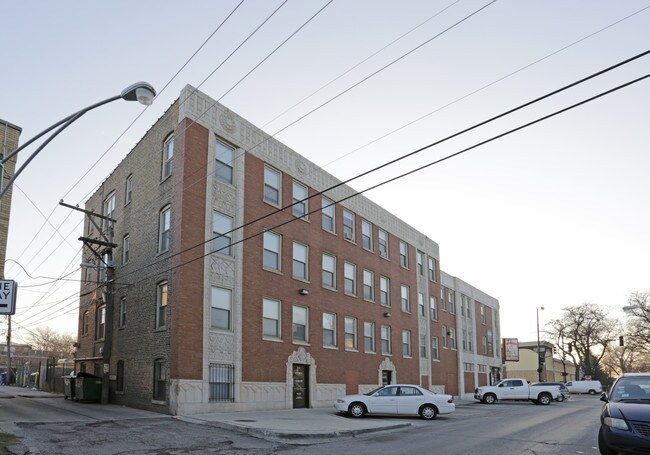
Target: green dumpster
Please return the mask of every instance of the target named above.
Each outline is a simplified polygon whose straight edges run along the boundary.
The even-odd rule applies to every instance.
[[[102,378],[91,374],[80,372],[75,379],[75,398],[80,401],[101,401],[102,389]]]
[[[64,389],[64,396],[67,401],[68,398],[73,399],[75,398],[75,377],[73,376],[63,376],[62,379],[63,379]]]

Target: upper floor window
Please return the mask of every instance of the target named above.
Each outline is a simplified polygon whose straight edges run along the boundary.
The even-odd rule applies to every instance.
[[[486,323],[486,310],[485,305],[480,305],[480,313],[481,323],[485,325]]]
[[[267,230],[263,235],[263,267],[267,269],[279,271],[280,269],[281,236]]]
[[[280,327],[281,329],[280,318],[281,312],[280,310],[281,302],[279,301],[265,298],[263,301],[263,337],[280,338],[281,336]]]
[[[297,242],[293,242],[293,277],[305,280],[309,279],[308,278],[308,247],[305,245]]]
[[[375,352],[375,323],[366,321],[364,324],[364,348],[365,352]]]
[[[417,273],[420,275],[424,275],[424,263],[423,265],[424,260],[423,258],[424,254],[420,251],[418,250],[416,251],[416,255]]]
[[[401,305],[402,311],[406,312],[410,312],[409,288],[408,286],[402,285],[401,286]]]
[[[122,263],[123,265],[129,263],[130,238],[128,234],[127,234],[123,237],[122,252]]]
[[[438,337],[433,336],[432,339],[431,354],[432,360],[438,360],[440,359],[439,350],[439,341]]]
[[[389,279],[381,275],[380,280],[380,303],[383,305],[390,306],[389,289]]]
[[[322,254],[322,285],[329,288],[334,289],[336,288],[336,257],[326,254]]]
[[[429,256],[428,261],[428,279],[435,282],[436,280],[436,269],[435,260]]]
[[[400,266],[406,268],[408,268],[408,248],[406,243],[402,241],[399,242],[400,260]]]
[[[280,206],[281,186],[281,173],[265,165],[264,170],[264,201],[276,206]]]
[[[116,199],[115,192],[113,192],[104,200],[103,209],[103,215],[108,218],[114,219],[115,215],[115,211]],[[112,233],[108,229],[113,227],[113,221],[108,220],[104,218],[102,225],[103,230],[106,235],[110,238],[112,238]]]
[[[402,338],[403,356],[406,357],[410,357],[412,356],[411,349],[411,332],[408,330],[403,330],[402,333]]]
[[[308,212],[308,190],[306,186],[294,180],[292,191],[292,202],[293,200],[292,211],[293,215],[297,217],[306,217]]]
[[[420,293],[418,293],[418,304],[419,314],[422,316],[426,316],[426,309],[424,301],[424,294]]]
[[[232,241],[233,218],[218,211],[213,211],[213,230],[212,251],[227,255],[232,255],[231,247]]]
[[[345,261],[344,268],[344,289],[345,293],[349,294],[356,295],[356,265],[346,262]]]
[[[355,226],[354,213],[348,210],[344,209],[343,212],[343,230],[345,240],[355,241]]]
[[[345,350],[357,350],[357,319],[350,317],[345,317],[344,325],[345,329]]]
[[[89,330],[89,316],[88,311],[83,312],[82,321],[82,335],[87,335]]]
[[[322,321],[323,327],[323,346],[334,347],[336,346],[336,314],[324,312]]]
[[[367,221],[362,219],[361,226],[362,224],[362,247],[368,250],[372,250],[372,224]]]
[[[387,258],[388,256],[388,234],[384,231],[380,229],[378,231],[378,238],[379,252],[380,256]]]
[[[230,184],[233,184],[233,168],[235,156],[234,155],[234,149],[218,140],[216,142],[216,163],[215,176],[220,180]]]
[[[435,321],[439,320],[438,319],[437,299],[434,296],[430,296],[430,303],[431,319]]]
[[[292,325],[293,341],[304,342],[308,342],[308,309],[305,307],[294,305],[293,308],[293,318]]]
[[[365,300],[374,301],[374,272],[367,270],[363,270],[363,292]]]
[[[163,144],[162,165],[162,179],[164,180],[172,174],[173,166],[174,144],[174,138],[173,134],[166,138]]]
[[[232,296],[232,290],[213,286],[211,290],[211,327],[213,328],[225,330],[230,330],[231,326]]]
[[[156,317],[156,322],[155,327],[160,328],[165,327],[166,323],[166,311],[168,303],[168,284],[165,280],[157,285]]]
[[[171,235],[170,229],[171,227],[171,210],[170,206],[167,206],[161,210],[159,216],[159,237],[158,248],[159,252],[163,252],[168,251],[170,247]]]
[[[449,340],[450,348],[453,349],[457,349],[456,333],[456,329],[454,328],[449,328]]]
[[[420,357],[426,359],[427,357],[427,336],[425,335],[420,335]]]
[[[334,202],[326,197],[322,197],[322,208],[321,212],[322,216],[322,227],[323,229],[331,232],[335,232],[335,209]]]
[[[132,175],[129,175],[126,180],[125,183],[125,205],[129,204],[131,202],[132,198],[133,182]]]
[[[483,355],[487,355],[487,338],[488,337],[484,336],[482,338],[482,353]]]
[[[119,314],[118,325],[119,328],[124,328],[126,325],[126,314],[127,306],[126,297],[122,297],[120,300]]]
[[[102,340],[105,338],[106,330],[106,306],[100,306],[96,312],[96,316],[95,339],[98,340]]]
[[[391,354],[391,346],[390,327],[388,326],[382,325],[380,330],[381,342],[381,350],[382,354]]]

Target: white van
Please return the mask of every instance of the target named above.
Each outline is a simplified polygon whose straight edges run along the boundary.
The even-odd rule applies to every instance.
[[[578,394],[587,393],[593,395],[602,393],[602,385],[600,381],[596,380],[591,380],[587,381],[571,381],[566,383],[566,387],[568,388],[571,393],[580,393]]]

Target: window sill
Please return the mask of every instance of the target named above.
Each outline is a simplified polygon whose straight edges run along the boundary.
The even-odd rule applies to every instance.
[[[278,269],[274,269],[268,268],[263,266],[262,269],[265,271],[279,275],[283,276],[283,273]]]
[[[354,349],[346,348],[345,351],[348,352],[358,353],[359,351],[358,349]]]
[[[311,281],[309,279],[293,276],[292,277],[293,279],[300,282],[308,284],[311,284]]]
[[[263,336],[262,340],[265,341],[273,342],[278,343],[283,343],[283,341],[281,338],[271,337],[265,337]]]
[[[162,327],[158,327],[153,330],[154,333],[160,332],[164,332],[168,329],[167,328],[166,326],[160,326]]]
[[[151,404],[156,405],[166,405],[167,403],[166,401],[154,400],[153,401],[152,399]]]
[[[283,208],[279,205],[265,199],[263,199],[262,202],[273,207],[277,209],[280,209]]]
[[[336,288],[334,288],[327,286],[323,286],[322,285],[323,289],[334,292],[338,292]]]
[[[309,342],[301,341],[297,340],[293,340],[292,342],[294,345],[307,346],[311,346]]]
[[[382,352],[382,354],[380,355],[388,356],[392,357],[392,354],[390,353]]]
[[[365,354],[375,355],[377,354],[376,351],[364,351]]]
[[[358,298],[358,295],[354,293],[346,292],[344,292],[344,295],[354,298]]]
[[[369,299],[364,297],[364,301],[371,303],[373,303],[374,305],[375,301],[374,299]]]
[[[338,346],[330,346],[324,345],[323,347],[324,349],[335,350],[339,350]]]

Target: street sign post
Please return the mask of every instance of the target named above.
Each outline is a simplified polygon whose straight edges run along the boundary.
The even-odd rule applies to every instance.
[[[9,315],[15,314],[15,308],[17,285],[15,281],[11,280],[0,280],[0,314]]]

